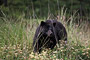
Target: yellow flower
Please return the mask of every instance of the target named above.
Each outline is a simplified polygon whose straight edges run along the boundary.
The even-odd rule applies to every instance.
[[[39,59],[39,57],[37,56],[34,57],[35,59]]]
[[[57,51],[52,52],[55,53],[57,53]]]
[[[18,53],[15,53],[16,58],[18,55]]]
[[[58,60],[60,59],[55,59]]]
[[[87,50],[90,50],[90,48],[87,48]]]
[[[82,54],[85,55],[85,53]]]
[[[89,52],[86,52],[87,55]]]
[[[30,58],[34,58],[34,55],[30,54],[29,53]]]

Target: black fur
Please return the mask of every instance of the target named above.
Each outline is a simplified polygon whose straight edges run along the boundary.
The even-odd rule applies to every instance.
[[[62,40],[67,41],[67,33],[65,28],[61,23],[56,20],[47,20],[44,22],[45,21],[41,21],[41,23],[36,30],[35,35],[33,40],[33,44],[34,52],[39,52],[40,53],[43,47],[49,48],[53,49],[56,44],[56,42],[57,44],[59,40]]]

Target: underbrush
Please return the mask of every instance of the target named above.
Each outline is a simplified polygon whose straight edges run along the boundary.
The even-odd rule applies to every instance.
[[[61,13],[62,11],[61,15],[60,19],[57,20],[60,21],[65,27],[67,31],[68,36],[68,40],[67,44],[64,44],[63,41],[60,41],[60,46],[59,48],[57,44],[53,50],[47,49],[43,49],[43,50],[40,54],[36,53],[33,53],[32,50],[33,50],[32,47],[33,37],[35,33],[35,31],[37,27],[40,23],[42,20],[46,20],[44,19],[24,19],[23,14],[22,16],[18,16],[18,18],[17,19],[11,18],[7,18],[7,17],[3,12],[4,17],[0,17],[0,59],[3,60],[90,60],[90,35],[89,28],[85,28],[86,24],[82,23],[81,25],[75,24],[72,22],[76,20],[75,18],[78,16],[75,15],[73,15],[69,18],[70,22],[69,26],[67,22],[65,22],[66,11],[65,10],[64,12],[62,8]],[[15,21],[16,19],[16,23]]]
[[[36,53],[33,53],[32,50],[33,50],[32,48],[32,44],[33,38],[35,31],[41,20],[44,20],[42,19],[38,19],[34,20],[34,19],[29,20],[21,19],[21,21],[17,22],[9,22],[11,21],[4,22],[0,24],[0,59],[5,60],[90,60],[90,36],[88,31],[87,34],[81,29],[83,28],[79,28],[79,26],[71,24],[68,27],[66,23],[63,23],[63,21],[61,21],[64,25],[66,28],[68,35],[68,41],[66,45],[62,43],[64,42],[62,40],[60,46],[61,47],[55,46],[56,47],[52,50],[48,49],[44,49],[40,54]]]

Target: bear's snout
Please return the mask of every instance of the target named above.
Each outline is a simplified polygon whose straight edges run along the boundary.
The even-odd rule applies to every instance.
[[[51,36],[53,32],[50,30],[48,30],[47,34],[46,32],[47,36],[51,37],[49,36]]]

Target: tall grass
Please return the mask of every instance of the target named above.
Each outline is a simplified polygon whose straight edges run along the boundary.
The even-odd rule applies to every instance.
[[[66,12],[62,10],[60,19],[58,21],[62,22],[66,29],[68,34],[68,43],[66,45],[62,43],[64,42],[62,40],[59,48],[58,49],[56,45],[55,48],[52,50],[48,49],[44,49],[41,54],[33,53],[32,50],[32,46],[33,38],[35,31],[41,20],[45,20],[43,19],[29,19],[31,20],[25,19],[22,17],[17,20],[19,22],[14,22],[8,21],[6,17],[2,18],[0,18],[0,19],[2,22],[0,24],[0,59],[5,60],[90,60],[90,33],[89,31],[85,32],[84,31],[83,27],[81,27],[77,25],[72,22],[75,18],[76,17],[75,15],[71,15],[70,19],[69,17],[68,19],[72,20],[70,21],[70,25],[67,26],[67,21],[66,23],[63,17],[67,16],[65,15],[67,14],[63,12]],[[4,19],[4,23],[3,21]]]

